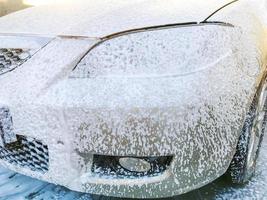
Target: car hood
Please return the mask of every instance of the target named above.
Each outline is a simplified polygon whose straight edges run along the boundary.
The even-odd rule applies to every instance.
[[[69,0],[65,1],[55,1],[56,3],[34,7],[11,14],[0,18],[0,33],[20,33],[46,35],[69,35],[74,36],[101,37],[118,32],[125,31],[132,29],[166,24],[192,22],[199,22],[203,20],[213,12],[219,8],[230,2],[230,0],[168,0],[109,0],[103,0],[99,1],[91,0],[78,0],[74,1]]]

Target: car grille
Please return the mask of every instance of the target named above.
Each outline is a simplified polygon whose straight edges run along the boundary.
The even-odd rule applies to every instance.
[[[0,159],[4,160],[14,165],[31,169],[32,171],[47,172],[49,167],[49,158],[48,149],[47,145],[45,145],[40,141],[33,139],[27,138],[23,136],[17,136],[17,141],[8,145],[4,147],[0,147]]]
[[[0,48],[0,75],[8,72],[11,71],[17,67],[22,64],[26,61],[31,57],[30,50],[22,49],[14,49]]]

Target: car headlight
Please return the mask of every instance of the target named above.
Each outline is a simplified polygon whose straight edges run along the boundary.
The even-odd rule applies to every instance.
[[[39,50],[48,43],[51,39],[52,38],[43,38],[27,36],[1,36],[0,34],[0,75],[1,75],[8,72],[13,70],[24,63]]]
[[[215,64],[232,53],[234,44],[233,43],[236,30],[233,26],[225,24],[198,24],[187,26],[177,26],[165,28],[160,28],[149,30],[128,32],[105,38],[100,43],[90,50],[75,68],[69,78],[116,77],[136,77],[179,76],[199,71]]]

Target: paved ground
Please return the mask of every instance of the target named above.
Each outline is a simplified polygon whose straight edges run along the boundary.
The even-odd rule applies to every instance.
[[[213,200],[211,199],[220,200],[227,200],[231,199],[240,200],[263,200],[267,199],[267,137],[265,137],[262,150],[259,159],[257,171],[255,177],[247,185],[241,186],[234,186],[228,181],[226,177],[220,178],[214,182],[204,187],[197,190],[181,196],[170,198],[167,200],[195,200],[193,199],[202,200]],[[24,200],[22,199],[45,200],[51,199],[60,200],[77,200],[106,199],[102,197],[93,197],[89,194],[85,194],[69,191],[68,189],[50,184],[18,174],[0,167],[0,200]]]

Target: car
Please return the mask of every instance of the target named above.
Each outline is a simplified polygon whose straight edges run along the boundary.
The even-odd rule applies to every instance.
[[[73,1],[69,0],[29,8],[0,18],[0,165],[19,173],[49,182],[61,185],[76,191],[108,196],[128,198],[155,198],[168,197],[185,193],[203,186],[223,175],[229,176],[234,183],[241,184],[248,182],[255,172],[256,164],[266,124],[266,113],[267,83],[266,75],[267,53],[267,6],[264,0],[215,1],[209,0],[168,0],[136,0]]]

